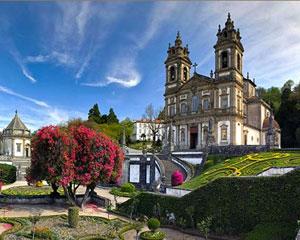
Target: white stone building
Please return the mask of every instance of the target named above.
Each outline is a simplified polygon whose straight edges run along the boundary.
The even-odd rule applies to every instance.
[[[162,138],[164,130],[164,125],[162,121],[160,120],[151,121],[146,119],[140,119],[142,120],[137,120],[134,122],[133,133],[131,137],[131,140],[134,141],[141,141],[145,139],[142,138],[144,134],[146,138],[145,140],[149,140],[150,142],[153,138],[153,131],[150,129],[157,129],[156,140],[160,139],[161,141],[162,139]]]
[[[21,120],[16,112],[15,116],[6,128],[2,131],[0,139],[0,163],[4,163],[13,165],[17,167],[17,176],[20,180],[25,174],[26,168],[30,165],[31,147],[31,132],[25,125]]]

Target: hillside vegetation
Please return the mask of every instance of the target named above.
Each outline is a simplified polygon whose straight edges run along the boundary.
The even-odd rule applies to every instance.
[[[300,151],[296,152],[268,152],[251,154],[244,156],[231,158],[207,168],[204,167],[205,170],[200,175],[181,185],[181,188],[191,189],[192,190],[200,187],[206,184],[211,181],[221,177],[234,176],[249,176],[256,175],[266,170],[271,167],[283,167],[300,166]]]

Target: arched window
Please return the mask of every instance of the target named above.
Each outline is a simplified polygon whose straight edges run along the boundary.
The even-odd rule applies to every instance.
[[[238,70],[241,70],[241,58],[239,53],[237,56],[237,66]]]
[[[192,98],[192,112],[197,112],[199,107],[199,97],[196,95],[195,94]]]
[[[221,54],[221,60],[222,68],[227,68],[228,66],[228,52],[227,51],[223,51]]]
[[[224,37],[227,38],[227,33],[226,30],[223,34]]]
[[[183,80],[186,81],[188,80],[188,72],[186,67],[184,67],[183,72]]]
[[[180,108],[181,113],[187,113],[187,104],[185,103],[181,103]]]
[[[185,130],[186,129],[182,128],[180,134],[181,142],[185,142]]]
[[[171,66],[169,71],[170,81],[174,81],[175,79],[175,67],[173,66]]]

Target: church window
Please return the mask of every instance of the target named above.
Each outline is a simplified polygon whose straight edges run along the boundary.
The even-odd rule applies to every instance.
[[[223,51],[221,54],[221,60],[222,68],[227,68],[228,66],[228,52],[227,51]]]
[[[185,142],[185,130],[183,127],[181,130],[181,142]]]
[[[207,98],[203,100],[203,106],[204,110],[208,110],[209,108],[209,99]]]
[[[187,81],[188,77],[188,72],[186,67],[184,67],[183,72],[183,77],[184,81]]]
[[[227,126],[226,125],[222,125],[221,128],[221,140],[223,141],[227,141]]]
[[[239,53],[237,56],[237,66],[238,70],[241,70],[241,58]]]
[[[170,68],[170,74],[169,72],[170,76],[170,81],[174,81],[175,79],[175,68],[176,67],[172,66]]]
[[[185,103],[181,103],[180,107],[181,113],[187,113],[187,104]]]
[[[16,143],[17,148],[17,152],[21,152],[21,143]]]
[[[174,116],[175,114],[175,105],[171,105],[170,107],[169,105],[169,114],[170,116]]]
[[[197,112],[199,107],[199,97],[195,95],[195,96],[192,97],[192,112]]]
[[[227,32],[225,31],[223,35],[224,35],[225,38],[227,38]]]
[[[221,99],[221,108],[226,109],[224,108],[228,108],[228,96],[222,96]]]

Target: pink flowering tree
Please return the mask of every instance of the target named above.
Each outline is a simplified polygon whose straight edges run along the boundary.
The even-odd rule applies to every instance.
[[[74,205],[83,206],[87,198],[91,194],[98,183],[110,182],[112,177],[113,173],[117,172],[113,177],[116,182],[121,175],[123,158],[125,157],[121,154],[121,149],[107,137],[84,126],[74,126],[69,129],[62,130],[57,127],[53,127],[60,133],[64,140],[51,139],[50,133],[50,142],[54,144],[54,148],[50,145],[44,145],[39,148],[36,147],[45,141],[39,138],[44,135],[39,132],[48,131],[47,127],[39,130],[36,136],[37,140],[32,149],[32,163],[27,179],[36,181],[44,179],[51,183],[62,187],[67,198]],[[76,191],[81,186],[85,187],[85,194],[81,201],[77,198]],[[40,173],[36,175],[32,174],[39,169]],[[54,149],[55,149],[56,156],[51,156]]]
[[[172,187],[173,186],[177,186],[182,184],[184,180],[183,174],[178,170],[177,170],[173,172],[171,178]]]

